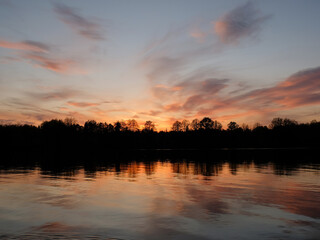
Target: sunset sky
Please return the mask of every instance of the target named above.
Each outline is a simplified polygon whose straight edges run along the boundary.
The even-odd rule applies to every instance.
[[[230,121],[268,124],[273,117],[288,117],[304,123],[320,117],[320,1],[272,0],[264,1],[216,0],[138,0],[134,1],[80,0],[49,1],[37,0],[0,0],[0,123],[27,123],[36,125],[45,120],[56,118],[75,117],[81,124],[90,119],[111,123],[117,120],[136,119],[141,125],[147,120],[155,121],[159,130],[169,128],[174,120],[210,117],[219,121],[225,126]]]

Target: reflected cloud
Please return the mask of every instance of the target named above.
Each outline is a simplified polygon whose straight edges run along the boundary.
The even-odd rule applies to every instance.
[[[34,229],[35,231],[52,232],[66,232],[74,230],[74,227],[72,227],[68,225],[63,224],[59,222],[51,222],[44,224],[38,227],[35,227]]]
[[[186,186],[187,193],[193,201],[197,203],[201,208],[209,212],[209,214],[226,214],[229,212],[229,208],[230,208],[227,202],[223,201],[218,190],[217,192],[217,189],[214,189],[214,191],[204,191],[192,186],[188,186],[187,188]]]
[[[156,188],[164,189],[166,195],[152,195],[153,200],[151,205],[153,213],[178,213],[183,216],[198,219],[205,217],[229,214],[238,213],[239,208],[238,203],[243,207],[241,213],[251,217],[260,216],[265,216],[265,214],[256,215],[249,206],[263,206],[272,207],[276,206],[284,211],[314,218],[320,218],[319,202],[314,199],[319,199],[319,192],[314,184],[320,165],[309,161],[307,156],[302,160],[301,155],[307,151],[292,152],[277,150],[272,151],[262,150],[257,152],[240,150],[238,151],[214,151],[210,154],[200,153],[199,151],[186,153],[171,151],[150,152],[142,151],[129,152],[125,154],[117,152],[113,154],[109,151],[107,159],[104,151],[102,155],[87,155],[80,153],[76,156],[72,153],[72,159],[67,155],[56,156],[46,155],[45,159],[41,155],[30,155],[30,158],[15,156],[22,161],[14,161],[10,158],[2,162],[0,174],[4,175],[6,179],[15,174],[22,174],[35,176],[35,171],[39,173],[44,181],[57,180],[56,184],[71,181],[67,184],[59,187],[69,186],[71,182],[79,183],[88,180],[99,185],[102,181],[111,182],[115,180],[134,182],[138,184],[156,184]],[[46,189],[40,188],[31,201],[66,209],[75,208],[77,204],[77,198],[65,191],[55,192],[52,188]],[[223,156],[229,156],[230,160],[220,160],[213,161],[213,159],[223,159]],[[279,180],[284,181],[285,188],[278,185]],[[85,189],[80,190],[81,195],[90,193]],[[291,171],[291,177],[283,178],[283,174],[287,174]],[[90,162],[84,161],[90,156]],[[307,171],[311,166],[312,172]],[[290,161],[283,161],[283,159],[290,159]],[[279,171],[280,167],[286,171]],[[251,162],[247,159],[256,159]]]

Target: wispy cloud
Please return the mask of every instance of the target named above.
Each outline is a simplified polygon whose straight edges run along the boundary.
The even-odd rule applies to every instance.
[[[67,105],[71,106],[84,108],[87,107],[91,107],[100,105],[99,103],[89,102],[79,102],[69,101],[68,103],[67,101]]]
[[[47,44],[35,41],[31,41],[27,40],[18,42],[9,41],[5,40],[0,40],[0,47],[9,49],[18,50],[13,57],[5,57],[0,63],[8,63],[12,61],[22,61],[26,60],[32,63],[36,66],[58,73],[63,74],[84,74],[87,72],[82,68],[80,68],[78,62],[70,58],[60,57],[56,56],[55,50]]]
[[[258,33],[266,20],[270,18],[270,15],[263,15],[256,7],[253,2],[249,2],[234,9],[227,13],[217,21],[213,22],[215,33],[219,36],[220,41],[226,44],[233,44],[238,43],[241,39],[249,37],[254,35]]]
[[[104,34],[101,25],[96,22],[92,20],[90,20],[78,14],[76,10],[70,7],[60,3],[59,4],[55,4],[54,8],[55,12],[59,15],[59,19],[63,22],[69,26],[78,34],[86,38],[93,40],[103,40],[104,38]]]
[[[28,92],[24,93],[29,97],[32,98],[33,101],[41,101],[39,102],[48,101],[56,101],[69,99],[71,98],[82,94],[82,92],[80,91],[68,88],[60,88],[62,89],[58,89],[50,91],[32,92]]]
[[[191,80],[189,79],[182,81],[178,84],[174,83],[165,86],[161,85],[154,88],[155,92],[159,91],[156,96],[159,101],[155,100],[156,104],[152,112],[157,114],[157,116],[175,116],[176,118],[187,117],[185,118],[210,116],[225,121],[241,119],[246,119],[251,116],[256,120],[271,117],[276,113],[283,112],[305,106],[317,106],[320,102],[320,67],[300,71],[292,75],[286,79],[271,87],[248,90],[254,88],[254,86],[247,86],[247,91],[234,80],[210,78],[203,80]],[[149,112],[141,112],[141,114],[145,114]],[[236,90],[241,88],[241,92]]]
[[[33,125],[34,123],[33,121],[29,121],[19,120],[17,122],[17,119],[0,119],[0,124],[3,125],[19,124],[23,125],[25,124],[29,125]]]
[[[139,112],[139,114],[144,115],[153,116],[157,116],[162,113],[162,111],[158,111],[150,110],[151,111]]]
[[[228,87],[229,79],[218,79],[212,78],[210,79],[206,79],[202,81],[184,81],[174,87],[176,88],[179,95],[179,103],[171,103],[163,106],[166,111],[193,111],[198,109],[207,104],[212,104],[214,99],[218,98],[219,92]],[[169,93],[166,97],[170,97]]]
[[[174,72],[178,72],[183,67],[184,67],[188,60],[176,57],[174,57],[158,56],[160,57],[155,56],[151,56],[144,59],[144,62],[150,70],[147,76],[150,81],[156,84],[159,80],[163,82],[164,78],[165,79],[172,81],[174,79],[168,79],[172,74]]]
[[[74,95],[75,94],[61,93],[57,92],[55,93],[53,92],[40,94],[32,93],[26,95],[30,98],[8,98],[3,106],[5,107],[0,110],[0,115],[6,119],[16,119],[11,121],[8,121],[8,123],[27,123],[38,124],[45,120],[49,120],[58,118],[63,119],[66,117],[74,117],[81,122],[83,122],[89,118],[88,116],[82,113],[76,111],[72,111],[66,108],[62,109],[55,107],[45,107],[42,103],[47,101],[62,100]],[[8,111],[5,109],[15,109],[15,111]],[[3,119],[0,122],[4,122]]]
[[[82,102],[74,101],[69,101],[68,100],[67,105],[77,107],[84,108],[89,107],[93,107],[98,106],[103,104],[116,103],[121,103],[118,101],[108,101],[92,102],[86,102],[80,101]]]
[[[195,39],[199,42],[204,42],[206,37],[207,37],[208,33],[198,28],[196,28],[191,31],[190,32],[190,36]]]
[[[237,101],[237,100],[254,102],[259,105],[268,106],[275,104],[283,108],[290,108],[307,105],[318,104],[320,103],[320,67],[309,69],[300,71],[294,74],[282,82],[273,87],[255,90],[239,96],[231,100]]]
[[[60,114],[59,112],[52,110],[40,107],[37,103],[33,103],[17,98],[11,98],[6,100],[6,103],[3,105],[7,107],[13,108],[17,111],[13,112],[9,112],[7,111],[2,113],[1,115],[5,116],[8,118],[12,118],[17,120],[22,119],[26,121],[30,121],[37,122],[47,119],[53,118],[57,118]]]
[[[30,41],[14,42],[8,41],[1,39],[0,40],[0,47],[5,48],[19,50],[31,51],[36,52],[41,52],[45,53],[49,51],[50,50],[49,46],[43,43],[38,42],[34,41]]]
[[[73,60],[69,59],[61,59],[59,58],[46,55],[29,52],[30,53],[22,54],[23,58],[29,60],[37,66],[59,73],[65,74],[69,73],[76,74],[86,74],[85,70],[77,67],[77,62]]]

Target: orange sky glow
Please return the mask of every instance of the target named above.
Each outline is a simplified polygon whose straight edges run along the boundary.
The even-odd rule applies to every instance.
[[[126,4],[101,1],[91,4],[84,1],[47,2],[31,1],[27,3],[14,0],[9,2],[0,0],[0,20],[3,26],[0,30],[0,124],[16,123],[37,125],[46,120],[75,117],[81,125],[88,120],[111,123],[121,120],[135,119],[141,126],[149,119],[156,124],[157,130],[170,130],[174,121],[200,119],[207,117],[220,121],[225,129],[229,122],[246,123],[252,126],[257,122],[268,125],[274,117],[292,118],[300,122],[308,122],[314,119],[320,120],[320,75],[318,38],[320,39],[318,1],[308,5],[298,2],[291,4],[290,0],[278,3],[263,1],[188,1],[184,4],[177,2],[161,1],[152,3],[141,1]]]

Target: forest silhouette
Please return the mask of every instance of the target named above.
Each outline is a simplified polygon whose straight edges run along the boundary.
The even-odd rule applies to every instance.
[[[156,131],[156,126],[154,122],[147,120],[141,129],[136,120],[132,119],[125,121],[118,121],[112,124],[97,122],[93,120],[89,120],[83,125],[78,124],[76,120],[72,118],[67,118],[63,120],[54,119],[49,121],[44,121],[40,126],[14,124],[0,125],[1,146],[6,150],[10,151],[31,150],[29,149],[48,151],[54,152],[59,151],[76,151],[80,152],[85,151],[104,151],[114,149],[210,149],[233,148],[316,148],[320,147],[320,122],[314,120],[308,123],[297,123],[296,121],[285,118],[274,118],[268,126],[264,126],[260,124],[256,124],[250,129],[247,124],[239,125],[232,121],[228,124],[227,129],[223,129],[222,123],[205,116],[201,121],[196,119],[190,122],[186,120],[174,122],[170,131]]]

